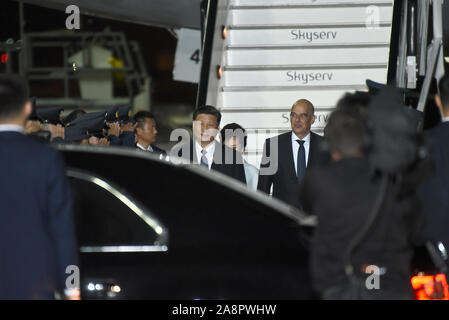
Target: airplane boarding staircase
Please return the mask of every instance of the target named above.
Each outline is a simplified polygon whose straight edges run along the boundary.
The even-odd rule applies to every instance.
[[[366,78],[381,83],[387,83],[394,2],[390,0],[231,0],[217,2],[214,30],[205,30],[205,36],[212,31],[214,41],[210,54],[210,67],[207,75],[202,74],[203,88],[207,83],[207,93],[203,102],[217,107],[222,113],[221,127],[234,121],[247,129],[248,139],[246,154],[250,162],[258,166],[262,157],[264,139],[290,130],[289,114],[292,104],[303,97],[314,103],[316,120],[311,130],[322,134],[326,122],[337,101],[347,92],[366,89]]]

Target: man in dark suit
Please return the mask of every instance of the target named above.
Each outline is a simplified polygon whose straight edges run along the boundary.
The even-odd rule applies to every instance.
[[[436,96],[436,103],[440,110],[442,117],[442,123],[424,133],[432,146],[432,153],[435,163],[435,175],[418,189],[418,193],[420,197],[422,210],[426,220],[425,237],[434,241],[441,241],[445,246],[449,250],[449,158],[449,74],[447,74],[439,81],[439,90],[440,94]]]
[[[155,120],[153,114],[147,111],[139,111],[134,115],[134,119],[136,123],[135,133],[136,141],[136,148],[142,150],[152,152],[161,155],[166,155],[166,151],[154,145],[156,141],[158,133]]]
[[[214,170],[221,173],[238,180],[245,184],[246,182],[243,160],[241,153],[214,140],[219,132],[219,127],[221,119],[221,113],[215,107],[206,105],[196,109],[193,114],[193,138],[187,143],[181,143],[180,148],[176,146],[171,150],[172,156],[175,155],[183,159],[187,159],[190,163],[197,164],[208,170]]]
[[[328,162],[328,155],[320,150],[320,146],[323,140],[322,137],[310,131],[311,127],[315,120],[313,104],[309,101],[304,99],[300,99],[293,104],[290,114],[290,120],[292,131],[280,135],[265,141],[264,150],[259,174],[258,189],[269,194],[272,186],[273,188],[273,196],[289,204],[300,208],[297,195],[299,186],[307,168],[321,165]]]
[[[33,108],[27,98],[28,94],[25,80],[19,76],[0,75],[0,235],[0,299],[55,299],[55,291],[64,291],[73,298],[79,296],[79,290],[66,285],[70,273],[66,274],[67,266],[77,266],[77,251],[71,205],[71,195],[62,158],[57,151],[24,135],[24,125]]]

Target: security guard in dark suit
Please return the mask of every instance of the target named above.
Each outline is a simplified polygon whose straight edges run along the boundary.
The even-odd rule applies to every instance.
[[[0,242],[0,299],[55,299],[55,291],[64,291],[72,297],[79,297],[79,289],[67,286],[67,267],[78,265],[77,251],[71,205],[72,199],[65,173],[65,168],[61,155],[55,150],[24,135],[24,125],[30,114],[32,107],[29,101],[25,78],[11,75],[0,75]]]

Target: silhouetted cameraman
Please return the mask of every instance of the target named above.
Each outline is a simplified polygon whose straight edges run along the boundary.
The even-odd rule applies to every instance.
[[[416,161],[418,149],[413,141],[419,135],[414,119],[397,103],[389,90],[385,94],[373,99],[364,93],[348,94],[340,101],[336,109],[331,115],[325,130],[325,137],[333,162],[328,166],[310,171],[306,176],[300,192],[300,200],[305,211],[317,216],[318,223],[312,239],[310,264],[312,280],[315,289],[323,299],[412,299],[413,293],[409,279],[411,273],[410,266],[414,244],[421,241],[422,220],[419,213],[418,201],[414,191],[414,187],[403,183],[402,176]],[[391,151],[390,147],[394,144],[395,139],[403,145]],[[401,159],[404,154],[411,155],[406,163]]]

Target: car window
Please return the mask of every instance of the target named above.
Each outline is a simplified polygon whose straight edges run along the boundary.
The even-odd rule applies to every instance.
[[[158,221],[144,213],[142,207],[125,194],[106,181],[90,174],[76,174],[70,170],[69,179],[71,184],[73,197],[73,205],[77,235],[79,247],[92,251],[92,248],[110,246],[97,251],[123,251],[123,248],[116,248],[122,246],[128,247],[133,246],[146,246],[146,251],[157,251],[158,246],[166,247],[166,231]]]

